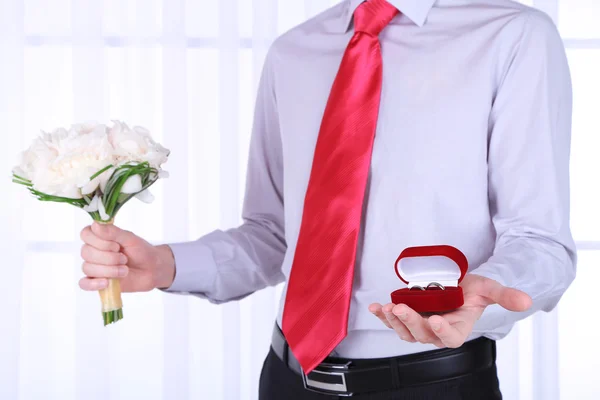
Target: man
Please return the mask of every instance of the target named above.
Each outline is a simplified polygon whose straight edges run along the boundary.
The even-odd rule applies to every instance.
[[[216,303],[237,300],[267,286],[286,281],[272,346],[261,374],[260,399],[326,399],[350,395],[362,399],[501,399],[495,365],[495,340],[502,338],[516,321],[541,310],[551,310],[575,277],[576,251],[569,227],[569,165],[571,110],[571,84],[566,57],[559,34],[550,19],[539,11],[505,0],[346,0],[278,38],[267,55],[258,95],[248,169],[243,226],[211,233],[194,242],[154,247],[133,234],[114,227],[94,225],[83,230],[84,290],[97,290],[106,286],[106,278],[121,276],[123,291],[161,289],[198,295]],[[402,304],[389,304],[390,293],[404,285],[395,278],[393,267],[398,254],[407,247],[448,244],[464,252],[471,268],[461,283],[465,305],[448,314],[425,316]]]

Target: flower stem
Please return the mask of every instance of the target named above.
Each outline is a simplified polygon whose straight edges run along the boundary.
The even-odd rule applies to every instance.
[[[122,309],[120,309],[115,311],[105,312],[102,313],[104,322],[104,326],[114,323],[122,319],[123,319],[123,313]]]
[[[120,282],[118,279],[109,279],[109,286],[99,292],[102,304],[102,312],[105,326],[118,321],[123,318],[122,304]]]
[[[108,287],[99,291],[102,304],[102,311],[104,326],[111,324],[123,319],[123,315],[120,282],[118,279],[109,279]],[[108,225],[113,223],[113,220],[106,222],[99,222]]]

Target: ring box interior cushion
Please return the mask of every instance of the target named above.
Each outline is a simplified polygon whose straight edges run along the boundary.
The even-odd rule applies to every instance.
[[[464,304],[463,290],[459,285],[468,270],[468,260],[460,250],[448,245],[409,247],[402,251],[395,264],[395,270],[397,275],[408,287],[399,289],[391,293],[391,299],[393,304],[404,304],[419,313],[436,313],[452,311],[460,307]]]

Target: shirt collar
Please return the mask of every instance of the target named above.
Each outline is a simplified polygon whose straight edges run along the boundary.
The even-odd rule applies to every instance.
[[[423,26],[430,11],[436,1],[437,0],[386,0],[393,5],[403,14],[419,27]],[[352,20],[355,9],[365,0],[346,0],[343,16],[343,30],[346,31],[350,28],[350,24]]]

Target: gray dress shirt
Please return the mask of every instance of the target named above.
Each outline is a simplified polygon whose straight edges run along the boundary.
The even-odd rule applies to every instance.
[[[507,0],[390,0],[401,12],[381,34],[384,71],[382,100],[358,250],[347,338],[336,348],[336,355],[361,358],[391,356],[430,350],[434,346],[403,342],[367,310],[371,302],[388,303],[390,292],[405,286],[395,275],[393,264],[404,247],[447,243],[462,250],[469,260],[470,271],[526,292],[533,298],[533,307],[528,313],[513,313],[496,306],[488,307],[474,329],[471,339],[483,335],[497,340],[507,334],[515,322],[538,310],[552,310],[575,276],[576,252],[569,225],[569,165],[572,100],[570,74],[562,41],[553,22],[541,12]],[[193,294],[216,303],[238,300],[268,286],[287,281],[291,268],[316,141],[327,98],[347,44],[353,33],[352,15],[361,0],[346,0],[282,35],[275,41],[267,55],[258,92],[250,150],[242,225],[231,230],[217,230],[193,242],[172,244],[176,262],[176,279],[168,291]],[[278,320],[280,324],[284,301],[282,297]]]

